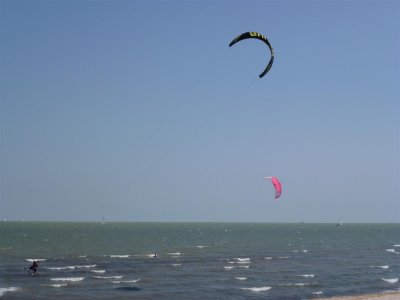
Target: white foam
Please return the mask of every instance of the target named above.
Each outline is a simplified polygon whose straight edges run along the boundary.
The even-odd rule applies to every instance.
[[[110,255],[110,258],[128,258],[131,256],[129,255]]]
[[[58,288],[68,286],[68,284],[52,284],[48,286]]]
[[[182,254],[179,252],[175,252],[177,253],[168,253],[168,255],[177,256],[178,256]]]
[[[200,248],[206,248],[208,246],[199,245],[195,247],[202,249]]]
[[[124,276],[120,275],[117,275],[119,276],[93,276],[94,278],[101,279],[120,279]]]
[[[230,270],[234,268],[234,266],[224,266],[224,269]]]
[[[250,258],[233,258],[239,262],[250,262]]]
[[[19,287],[9,287],[5,288],[0,288],[0,297],[4,295],[5,293],[10,292],[15,292],[21,290],[21,288]]]
[[[95,265],[81,265],[71,266],[55,267],[44,267],[45,269],[54,270],[65,270],[69,269],[72,270],[78,268],[93,268],[97,266],[97,265],[93,264]]]
[[[75,269],[75,266],[65,266],[63,267],[44,267],[44,269],[55,270],[60,270]]]
[[[90,270],[90,272],[97,273],[98,274],[102,274],[106,272],[106,270]]]
[[[183,265],[179,263],[175,263],[177,264],[171,264],[172,266],[177,267]]]
[[[136,280],[132,280],[118,281],[112,281],[110,282],[116,284],[125,283],[135,283],[141,280],[139,279],[134,279]]]
[[[235,277],[235,279],[243,281],[243,280],[247,280],[247,277]]]
[[[387,252],[395,253],[396,254],[400,254],[399,252],[395,251],[395,249],[386,249]]]
[[[271,260],[273,258],[271,257],[266,257],[263,259],[267,260]]]
[[[304,253],[308,253],[308,250],[305,249],[301,251]]]
[[[389,279],[381,278],[382,280],[391,284],[397,283],[399,280],[399,278],[393,278]]]
[[[94,264],[91,264],[93,265],[77,265],[74,267],[79,268],[94,268],[98,265]]]
[[[308,278],[313,278],[316,276],[313,274],[303,274],[301,275],[296,275],[298,276]]]
[[[67,281],[76,282],[84,280],[84,277],[68,277],[66,278],[50,278],[51,281]]]
[[[314,292],[311,294],[316,295],[323,295],[323,292],[321,291],[316,291],[318,292]]]
[[[271,289],[271,287],[252,287],[250,288],[240,288],[243,290],[248,290],[254,292],[258,292],[267,291]]]
[[[372,268],[378,268],[385,269],[389,269],[390,266],[386,265],[381,265],[383,266],[369,266]]]
[[[400,244],[394,244],[396,245],[392,245],[395,247],[400,247]]]

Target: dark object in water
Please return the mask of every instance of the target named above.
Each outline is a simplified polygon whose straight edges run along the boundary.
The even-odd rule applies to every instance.
[[[137,287],[133,286],[127,286],[125,287],[119,287],[115,288],[116,290],[127,291],[140,291],[141,289]]]

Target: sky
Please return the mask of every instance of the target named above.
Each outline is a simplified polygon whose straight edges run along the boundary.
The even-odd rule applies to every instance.
[[[0,126],[0,219],[43,221],[99,221],[104,217],[106,221],[239,222],[400,222],[400,1],[294,1],[82,1],[18,1],[0,0],[0,7]],[[229,44],[237,35],[249,31],[260,32],[268,38],[275,50],[275,61],[269,73],[262,79],[258,78],[270,59],[269,49],[259,40],[244,40],[230,48]],[[283,186],[282,196],[274,201],[274,189],[264,176],[278,176]]]

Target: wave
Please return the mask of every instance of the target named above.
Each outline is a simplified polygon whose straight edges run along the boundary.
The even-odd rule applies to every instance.
[[[89,271],[95,273],[99,274],[103,274],[107,271],[105,270],[91,270]]]
[[[284,284],[277,284],[280,286],[302,286],[300,287],[304,286],[308,286],[313,284],[311,283],[286,283]]]
[[[75,269],[75,266],[67,266],[63,267],[43,267],[44,269],[55,270],[64,270],[71,269]]]
[[[109,255],[111,259],[112,258],[128,258],[131,256],[129,255]]]
[[[395,249],[386,249],[386,251],[391,253],[400,254],[400,252],[395,251]]]
[[[178,256],[182,254],[179,252],[175,252],[177,253],[166,253],[169,255],[174,256]]]
[[[102,279],[120,279],[124,276],[120,275],[116,275],[118,276],[93,276],[93,278]]]
[[[84,280],[84,277],[68,277],[66,278],[50,278],[51,281],[67,281],[76,282]]]
[[[224,269],[230,270],[234,268],[234,266],[224,266]]]
[[[321,291],[316,291],[318,292],[313,292],[312,295],[323,295],[323,292]]]
[[[313,274],[304,274],[300,275],[296,275],[300,277],[310,278],[314,278],[316,276]]]
[[[58,288],[67,286],[69,285],[65,283],[63,284],[53,284],[47,286]]]
[[[382,280],[391,284],[397,283],[399,280],[399,278],[393,278],[389,279],[381,278]]]
[[[9,287],[5,288],[0,288],[0,297],[4,295],[5,293],[10,292],[14,292],[19,291],[22,289],[19,287]]]
[[[77,265],[74,267],[79,268],[94,268],[98,266],[95,264],[91,264],[93,265]]]
[[[208,246],[201,245],[195,246],[198,248],[203,249],[201,248],[206,248]]]
[[[271,287],[252,287],[250,288],[240,288],[243,290],[248,290],[254,292],[258,292],[267,291],[271,289]]]
[[[243,280],[247,280],[247,277],[235,277],[235,279],[243,281]]]
[[[400,247],[400,244],[394,244],[396,245],[392,245],[395,247]]]
[[[383,266],[369,266],[372,268],[378,268],[385,269],[389,269],[390,266],[386,265],[381,265]]]
[[[250,262],[250,258],[235,258],[233,259],[239,262]]]
[[[263,259],[267,260],[271,260],[273,258],[271,257],[266,257]]]
[[[139,279],[134,279],[136,280],[132,280],[118,281],[112,281],[110,282],[114,284],[129,283],[135,283],[141,280]]]
[[[44,267],[44,269],[55,270],[69,270],[67,269],[73,270],[77,268],[93,268],[97,266],[98,265],[95,264],[91,265],[79,265],[71,266],[55,267]]]
[[[179,263],[175,263],[177,264],[171,264],[171,266],[177,267],[183,265]]]

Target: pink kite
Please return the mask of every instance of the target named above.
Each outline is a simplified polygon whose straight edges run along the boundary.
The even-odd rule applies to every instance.
[[[281,184],[279,180],[276,177],[272,176],[268,176],[270,177],[265,177],[265,179],[269,179],[273,183],[275,190],[275,199],[279,198],[281,196],[282,190]]]

